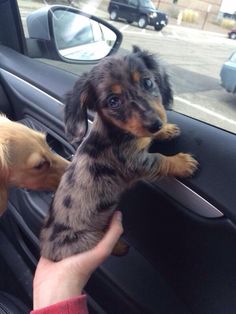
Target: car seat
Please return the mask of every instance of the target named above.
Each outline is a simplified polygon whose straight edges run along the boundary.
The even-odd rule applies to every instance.
[[[30,310],[29,308],[22,303],[22,301],[21,301],[15,297],[7,293],[0,291],[0,314],[29,314]]]

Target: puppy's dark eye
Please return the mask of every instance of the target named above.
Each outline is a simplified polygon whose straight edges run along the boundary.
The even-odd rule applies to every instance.
[[[50,163],[48,161],[44,160],[43,160],[35,166],[34,167],[35,170],[40,171],[46,170],[50,167]]]
[[[121,99],[117,96],[112,96],[108,98],[107,102],[109,106],[113,109],[116,109],[120,107],[121,103]]]
[[[153,83],[151,79],[147,78],[145,79],[143,79],[143,85],[146,90],[150,90],[153,86]]]

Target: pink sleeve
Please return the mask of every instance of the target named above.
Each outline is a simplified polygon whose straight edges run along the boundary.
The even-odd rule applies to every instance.
[[[77,297],[76,297],[57,303],[44,308],[35,310],[30,312],[30,314],[88,314],[87,304],[87,300],[86,295],[81,295]]]

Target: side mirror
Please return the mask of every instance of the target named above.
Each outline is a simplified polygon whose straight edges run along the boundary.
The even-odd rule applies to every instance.
[[[27,18],[27,26],[29,35],[28,44],[29,44],[31,57],[39,57],[48,58],[56,60],[62,60],[66,62],[96,61],[116,52],[120,46],[122,39],[122,34],[114,27],[101,19],[71,7],[57,5],[53,6],[48,6],[33,12]]]

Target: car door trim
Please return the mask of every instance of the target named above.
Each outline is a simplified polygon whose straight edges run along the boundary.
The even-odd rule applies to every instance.
[[[154,183],[155,188],[156,187],[166,194],[171,198],[179,203],[192,212],[205,218],[220,218],[224,216],[222,212],[209,202],[190,188],[183,183],[177,179],[173,178],[164,178]]]
[[[37,87],[23,79],[16,75],[4,69],[0,69],[0,73],[5,74],[8,78],[11,77],[12,79],[16,79],[17,81],[22,83],[26,85],[24,86],[30,87],[30,91],[32,88],[36,91],[39,92],[45,96],[47,96],[47,97],[61,105],[63,105],[63,103],[57,99],[43,91]],[[27,89],[26,90],[27,92]]]
[[[37,87],[23,79],[12,73],[6,70],[0,68],[0,73],[8,79],[7,81],[18,91],[29,99],[35,102],[35,98],[33,97],[32,99],[32,89],[37,93],[41,94],[43,96],[42,100],[44,100],[46,96],[49,102],[46,101],[42,103],[42,108],[44,108],[46,103],[47,109],[51,108],[50,107],[50,101],[51,101],[63,107],[64,103]],[[88,122],[90,126],[92,125],[92,121],[88,118]]]

